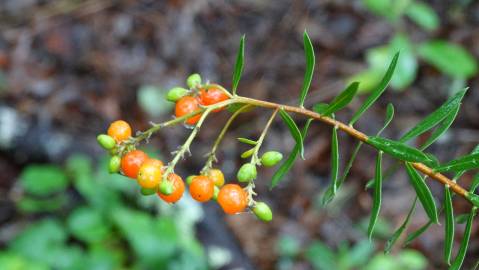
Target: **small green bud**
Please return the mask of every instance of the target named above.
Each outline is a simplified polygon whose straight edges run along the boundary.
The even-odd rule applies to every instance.
[[[101,147],[102,147],[107,150],[109,150],[116,146],[116,141],[110,136],[105,134],[101,134],[97,136],[97,140]]]
[[[261,220],[267,222],[271,221],[273,217],[273,214],[270,208],[266,203],[262,202],[257,202],[253,209],[254,214]]]
[[[173,186],[171,182],[167,180],[164,180],[160,183],[159,188],[160,193],[161,193],[165,195],[169,195],[173,193]]]
[[[188,93],[188,90],[184,88],[180,87],[175,87],[171,89],[170,89],[167,94],[166,97],[167,100],[171,102],[175,102],[184,96]]]
[[[214,186],[214,191],[213,200],[215,200],[216,202],[219,192],[220,192],[220,188],[216,186]]]
[[[249,182],[255,179],[257,175],[257,173],[256,166],[250,163],[247,163],[242,165],[237,174],[237,178],[239,182]]]
[[[150,189],[146,188],[141,188],[141,194],[145,196],[147,196],[155,194],[157,191],[158,190],[154,188]]]
[[[194,177],[196,177],[196,175],[191,175],[187,177],[186,180],[187,185],[190,185]]]
[[[109,165],[109,173],[113,174],[114,173],[118,173],[120,170],[121,160],[120,156],[113,156],[110,158]]]
[[[269,167],[275,166],[278,162],[282,160],[283,156],[280,152],[276,151],[268,151],[262,155],[261,160],[262,165]]]
[[[202,80],[201,81],[201,76],[199,74],[195,73],[196,74],[191,74],[191,75],[187,77],[186,83],[189,88],[194,88],[201,84]]]

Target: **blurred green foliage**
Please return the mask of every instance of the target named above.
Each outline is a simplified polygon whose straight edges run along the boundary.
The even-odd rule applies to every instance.
[[[414,82],[417,76],[419,59],[426,62],[445,75],[451,77],[454,83],[463,82],[467,79],[477,74],[478,69],[477,60],[462,46],[441,39],[427,40],[419,42],[412,41],[404,27],[405,19],[412,21],[424,31],[432,33],[440,28],[440,22],[438,14],[426,2],[414,0],[363,0],[363,5],[371,12],[386,19],[394,27],[394,34],[387,44],[366,50],[366,62],[368,66],[366,70],[356,74],[349,78],[348,83],[355,81],[360,81],[359,92],[369,92],[378,84],[391,58],[396,52],[400,51],[400,56],[396,70],[391,82],[392,88],[396,90],[404,90]],[[453,88],[460,88],[456,84]]]
[[[394,255],[387,255],[380,252],[375,254],[375,248],[374,244],[366,239],[362,240],[351,246],[346,243],[342,243],[337,250],[333,250],[326,244],[318,240],[314,241],[304,248],[302,248],[298,240],[290,236],[286,235],[278,239],[277,246],[277,251],[280,256],[277,267],[280,270],[292,269],[295,262],[300,258],[305,258],[311,265],[313,269],[322,270],[331,270],[329,269],[342,270],[360,269],[369,270],[381,270],[385,269],[394,270],[419,270],[426,269],[427,265],[427,259],[420,253],[416,251],[405,249],[400,251]]]
[[[118,175],[106,174],[107,159],[101,160],[98,170],[94,170],[91,160],[84,156],[77,155],[71,157],[63,168],[52,165],[30,165],[25,168],[20,177],[20,185],[24,193],[16,202],[17,208],[29,222],[24,228],[19,225],[21,229],[7,244],[7,248],[0,252],[0,267],[5,270],[22,269],[179,269],[209,269],[204,251],[194,234],[194,225],[202,215],[200,206],[191,205],[180,207],[182,205],[168,206],[155,196],[144,197],[139,195],[138,187],[135,182]]]

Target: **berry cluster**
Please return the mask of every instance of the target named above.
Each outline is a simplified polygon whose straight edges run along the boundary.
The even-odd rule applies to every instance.
[[[151,133],[140,132],[137,137],[132,137],[132,130],[129,124],[121,119],[110,124],[107,134],[101,134],[97,136],[98,143],[112,155],[109,164],[109,173],[119,173],[129,178],[136,179],[143,195],[151,195],[156,194],[165,202],[174,203],[180,200],[185,190],[185,185],[183,179],[173,172],[175,161],[170,162],[166,167],[161,160],[151,158],[136,147],[140,140],[149,137]],[[254,191],[254,181],[257,176],[257,166],[262,165],[268,167],[276,165],[282,158],[282,154],[276,151],[268,151],[259,158],[257,153],[264,138],[264,133],[258,141],[240,138],[242,142],[255,146],[241,156],[245,158],[252,156],[251,162],[242,165],[236,175],[238,182],[247,184],[244,188],[237,184],[229,183],[225,185],[225,176],[221,170],[212,167],[212,163],[217,160],[214,154],[217,145],[214,147],[205,166],[198,175],[192,175],[186,178],[186,182],[189,187],[189,192],[192,198],[198,202],[217,201],[226,214],[235,214],[243,212],[248,208],[262,221],[271,221],[273,216],[270,208],[265,202],[256,202],[252,197],[257,194]],[[202,84],[200,75],[194,74],[188,77],[186,82],[189,89],[175,87],[168,91],[166,99],[176,103],[175,110],[176,119],[183,121],[187,125],[198,125],[203,113],[210,113],[204,108],[211,108],[210,112],[219,112],[226,107],[218,103],[231,99],[231,94],[219,85]]]

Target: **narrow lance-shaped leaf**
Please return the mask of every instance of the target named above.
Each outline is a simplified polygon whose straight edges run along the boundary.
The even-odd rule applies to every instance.
[[[449,266],[450,263],[452,250],[454,238],[454,217],[451,192],[449,186],[445,186],[444,199],[445,221],[445,234],[444,255],[444,259]]]
[[[372,106],[372,105],[381,95],[385,90],[389,83],[394,73],[394,71],[396,67],[397,61],[398,63],[399,52],[397,52],[394,56],[384,76],[379,84],[371,93],[366,100],[361,106],[354,114],[349,124],[352,125],[358,120],[359,120],[363,113]]]
[[[333,199],[335,195],[339,185],[338,181],[339,167],[339,153],[337,133],[337,128],[333,127],[332,131],[331,146],[331,183],[330,185],[324,194],[322,198],[322,206],[326,205]]]
[[[404,246],[405,247],[409,246],[412,242],[424,233],[433,223],[430,219],[428,222],[417,230],[408,235],[405,241]]]
[[[374,193],[373,206],[369,223],[368,230],[368,236],[370,240],[371,240],[376,222],[379,215],[381,205],[382,187],[382,153],[383,152],[379,151],[377,156],[375,170],[375,182]]]
[[[246,144],[252,145],[256,145],[257,143],[258,142],[250,139],[244,138],[239,137],[241,138],[237,138],[238,141]]]
[[[303,36],[304,49],[305,53],[306,63],[306,69],[304,77],[302,89],[301,89],[299,105],[301,107],[303,107],[304,103],[305,100],[310,87],[314,71],[315,62],[315,58],[314,49],[312,43],[308,34],[305,29]]]
[[[297,156],[300,151],[300,147],[297,143],[289,155],[289,156],[281,165],[275,173],[272,178],[270,189],[274,188],[283,178],[286,173],[291,169]],[[309,118],[307,121],[301,132],[302,137],[305,138],[310,125],[313,119]]]
[[[396,158],[404,161],[415,162],[419,162],[427,164],[431,164],[433,161],[426,154],[419,150],[415,148],[409,146],[403,143],[376,136],[368,137],[367,143],[384,152]]]
[[[426,149],[428,147],[432,144],[441,136],[447,131],[454,121],[460,109],[459,105],[456,109],[449,113],[449,114],[438,126],[432,133],[427,140],[420,148],[422,150]]]
[[[429,188],[425,182],[423,178],[413,167],[410,163],[406,162],[405,164],[406,170],[409,176],[410,181],[425,211],[428,216],[434,223],[438,223],[438,219],[437,210],[434,198]]]
[[[469,191],[471,193],[475,193],[476,190],[479,185],[479,174],[475,174],[473,178],[473,180],[470,186]]]
[[[313,109],[318,113],[328,116],[342,109],[350,103],[356,94],[358,87],[359,83],[357,82],[353,82],[344,90],[337,96],[331,102],[326,109],[320,109],[316,110],[316,105]]]
[[[339,185],[342,185],[346,179],[352,166],[355,159],[363,143],[362,141],[358,141],[356,145],[347,164],[345,168],[342,176],[339,181]],[[390,102],[387,106],[386,112],[386,116],[385,121],[382,128],[377,132],[377,136],[379,136],[388,126],[391,122],[394,116],[394,107]],[[372,182],[374,182],[374,179],[372,179]]]
[[[463,263],[467,250],[470,239],[472,226],[473,221],[477,211],[477,207],[473,207],[470,214],[466,224],[466,227],[464,231],[463,239],[462,239],[458,253],[456,257],[452,263],[449,269],[450,270],[459,270],[461,267]]]
[[[241,38],[240,43],[239,49],[238,49],[236,61],[234,69],[232,85],[232,92],[234,96],[236,93],[237,87],[239,83],[243,71],[244,63],[244,50],[245,36],[244,34]]]
[[[479,153],[474,153],[476,154],[472,154],[461,157],[455,160],[453,160],[445,164],[434,168],[434,171],[438,172],[451,171],[465,171],[473,169],[479,168]]]
[[[460,178],[466,171],[467,170],[461,170],[463,171],[458,171],[454,176],[453,180],[456,180]],[[470,154],[478,154],[479,152],[479,143],[471,152]]]
[[[416,206],[417,201],[417,197],[416,197],[408,213],[406,218],[399,228],[395,231],[391,237],[386,243],[384,252],[385,254],[389,254],[392,248],[397,241],[401,235],[405,230],[409,224],[412,215],[414,214]]]
[[[437,125],[445,118],[451,113],[455,111],[459,107],[464,96],[468,88],[460,91],[450,98],[440,107],[421,121],[415,126],[405,134],[401,137],[400,141],[405,142],[420,135],[429,130]]]
[[[285,123],[288,127],[292,136],[295,139],[296,143],[299,147],[300,156],[304,159],[304,154],[303,139],[301,133],[299,129],[294,121],[288,113],[282,109],[279,110],[281,117]]]

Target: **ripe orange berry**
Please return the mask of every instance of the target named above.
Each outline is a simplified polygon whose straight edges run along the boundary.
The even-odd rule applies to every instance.
[[[142,188],[149,189],[157,188],[162,178],[162,167],[163,163],[161,161],[154,159],[148,159],[143,163],[139,169],[138,173],[138,177],[137,179],[138,183]]]
[[[177,101],[175,108],[175,113],[176,117],[180,117],[188,114],[198,110],[200,109],[199,104],[199,102],[197,98],[190,96],[185,96],[183,97]],[[189,118],[185,121],[187,124],[192,125],[196,124],[199,120],[202,114],[198,114],[194,116]]]
[[[121,160],[121,169],[124,175],[125,175],[131,178],[136,179],[138,175],[138,172],[141,166],[145,161],[149,159],[147,155],[147,154],[142,151],[138,150],[133,150],[124,155]]]
[[[170,195],[165,195],[159,192],[157,192],[158,196],[164,200],[166,202],[170,203],[174,203],[178,201],[182,196],[184,192],[185,186],[183,181],[181,177],[176,174],[172,173],[168,176],[168,180],[172,183],[173,187],[173,191]]]
[[[205,202],[209,200],[213,197],[214,193],[214,187],[215,187],[214,183],[211,179],[206,176],[197,176],[193,178],[191,183],[190,186],[190,191],[191,197],[197,201],[201,202]]]
[[[199,96],[201,104],[206,106],[215,104],[226,100],[230,98],[221,90],[217,88],[209,88],[207,89],[201,89],[200,92]],[[212,112],[217,112],[222,110],[224,108],[220,108],[215,110]]]
[[[207,173],[206,175],[214,182],[215,186],[219,187],[223,186],[225,181],[224,176],[224,175],[221,170],[217,169],[210,169]]]
[[[119,143],[131,137],[132,133],[132,129],[128,123],[122,120],[118,120],[111,123],[108,129],[107,134],[113,138],[114,138],[117,143]]]
[[[226,214],[235,214],[244,211],[248,204],[248,196],[246,191],[242,189],[239,185],[235,184],[227,184],[221,188],[219,192],[217,200],[220,205]]]

